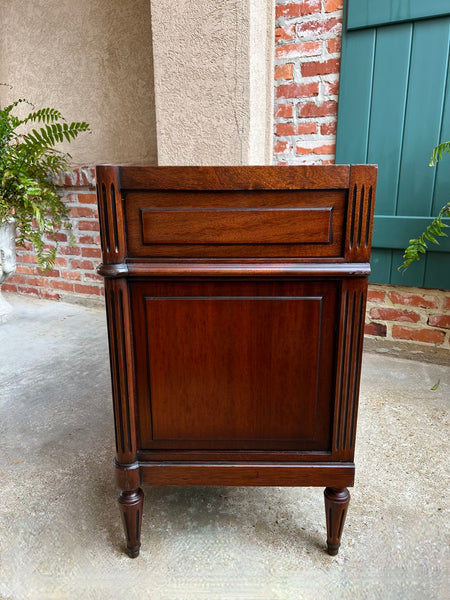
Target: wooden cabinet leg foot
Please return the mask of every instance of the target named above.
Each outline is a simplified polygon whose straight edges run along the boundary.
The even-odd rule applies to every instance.
[[[327,529],[327,540],[328,554],[334,556],[338,554],[343,529],[350,499],[350,494],[347,488],[335,488],[327,487],[324,492]]]
[[[140,539],[142,518],[144,495],[142,490],[139,488],[132,491],[125,491],[120,494],[118,500],[127,542],[127,553],[132,558],[139,556],[140,544]]]

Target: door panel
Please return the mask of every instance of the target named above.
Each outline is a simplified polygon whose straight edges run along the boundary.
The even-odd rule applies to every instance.
[[[337,286],[336,282],[298,283],[181,283],[133,284],[133,303],[138,322],[146,322],[145,330],[137,328],[134,334],[136,346],[140,420],[144,424],[141,430],[142,449],[189,447],[193,449],[306,449],[325,450],[329,449],[332,399],[331,382],[323,374],[333,368],[334,328],[337,306]]]

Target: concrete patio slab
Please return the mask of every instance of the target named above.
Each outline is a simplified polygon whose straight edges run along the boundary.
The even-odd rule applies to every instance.
[[[105,317],[104,310],[4,294],[15,309],[15,318],[0,326],[0,600],[142,599],[155,600],[247,600],[446,599],[450,597],[449,508],[448,498],[450,373],[448,365],[427,364],[373,353],[364,355],[356,461],[357,475],[339,556],[330,558],[325,551],[325,520],[322,488],[146,488],[141,554],[135,561],[126,557],[113,477],[114,440]],[[440,380],[437,390],[430,388]]]

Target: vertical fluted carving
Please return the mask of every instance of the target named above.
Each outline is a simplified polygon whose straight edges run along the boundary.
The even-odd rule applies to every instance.
[[[346,259],[357,262],[360,261],[368,261],[370,256],[371,236],[375,191],[376,171],[369,173],[360,166],[352,166],[349,192],[346,245],[347,249],[346,255]]]
[[[128,294],[126,282],[117,278],[116,280],[105,280],[105,290],[108,324],[114,411],[116,431],[116,449],[119,463],[130,463],[135,460],[136,446],[134,424],[134,404],[129,400],[133,397],[133,378],[130,368],[132,361],[128,360],[132,351],[130,345],[130,321],[128,308]]]
[[[336,382],[336,394],[334,444],[334,452],[345,453],[347,459],[352,459],[354,447],[356,426],[358,398],[359,394],[359,376],[362,351],[364,316],[366,297],[366,284],[365,280],[346,283],[342,295],[340,335],[341,342],[339,345],[337,377]]]
[[[126,254],[124,225],[123,204],[120,192],[118,173],[118,168],[110,166],[100,166],[96,168],[97,186],[97,193],[99,213],[100,229],[103,257],[103,264],[117,264],[123,262]]]

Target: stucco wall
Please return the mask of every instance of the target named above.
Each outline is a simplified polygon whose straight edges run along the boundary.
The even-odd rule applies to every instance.
[[[195,2],[188,0],[151,0],[153,47],[155,66],[155,86],[158,138],[158,164],[229,164],[262,164],[270,162],[270,146],[268,133],[272,125],[272,97],[273,13],[273,2],[261,3],[254,0],[217,0],[213,2],[203,0]]]
[[[74,164],[94,164],[100,162],[156,162],[156,131],[154,103],[150,5],[148,0],[14,0],[0,2],[0,80],[13,86],[12,92],[3,85],[0,89],[0,101],[2,105],[16,97],[25,97],[39,107],[49,105],[59,109],[68,120],[84,120],[90,123],[93,132],[70,144]]]

